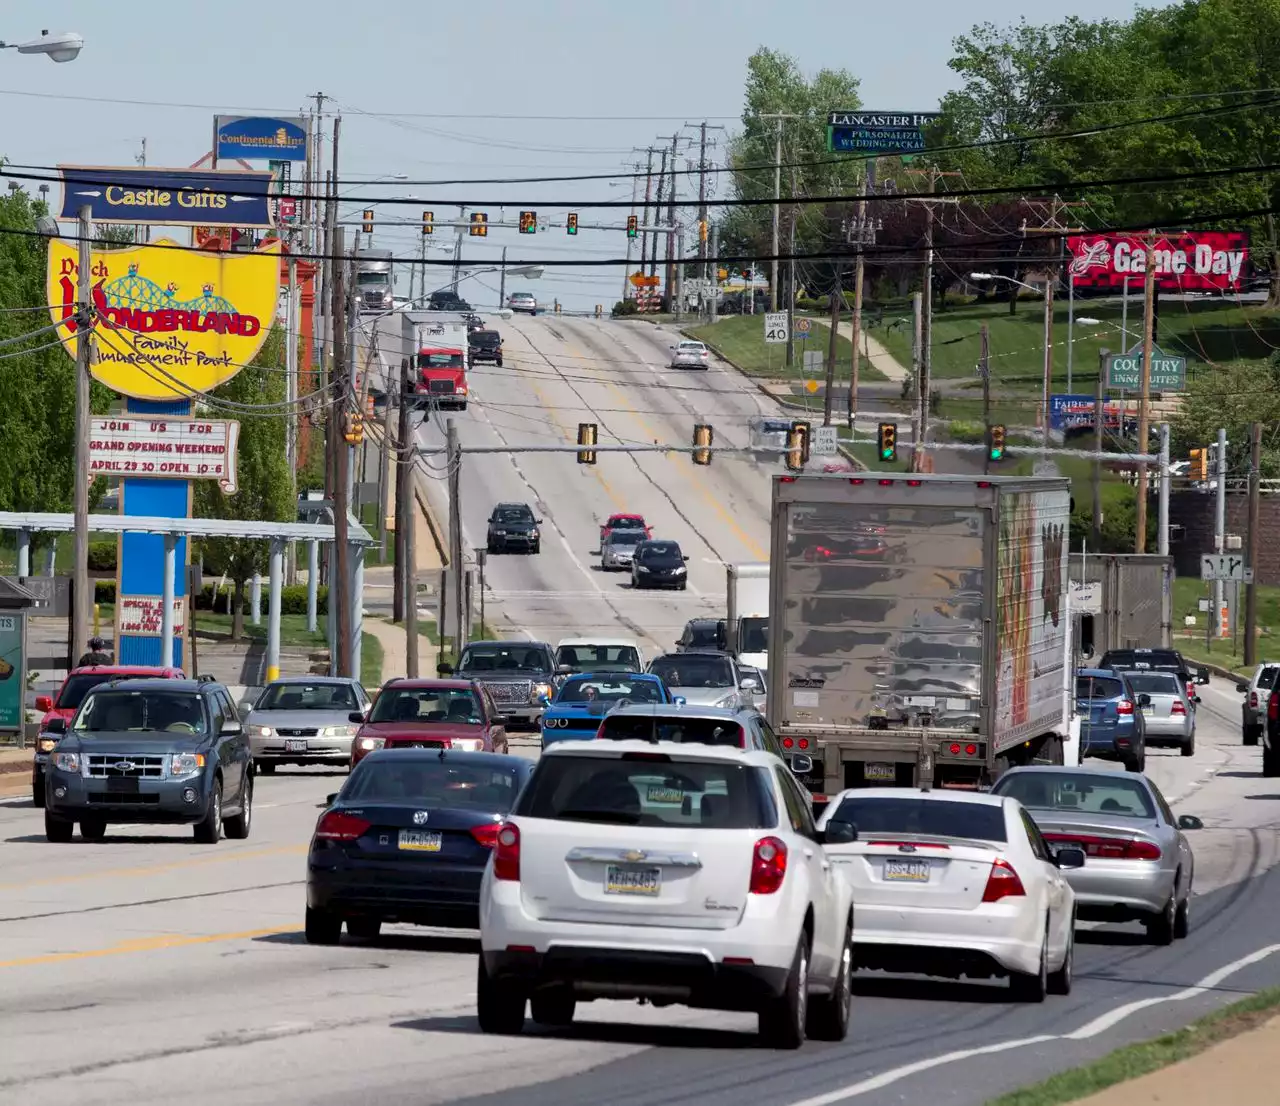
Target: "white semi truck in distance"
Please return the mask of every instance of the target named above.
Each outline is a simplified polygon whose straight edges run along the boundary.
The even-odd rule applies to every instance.
[[[726,565],[726,595],[725,648],[740,664],[767,672],[769,665],[768,638],[769,610],[769,563],[748,563],[739,565]]]

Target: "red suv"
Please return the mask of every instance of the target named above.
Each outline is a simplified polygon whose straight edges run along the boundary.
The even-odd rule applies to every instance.
[[[350,720],[361,722],[352,744],[351,769],[371,751],[381,748],[438,748],[472,752],[507,752],[506,718],[501,714],[489,691],[475,682],[464,679],[403,679],[389,681],[380,691],[367,716],[353,713]]]
[[[80,666],[69,673],[55,696],[41,695],[35,698],[35,709],[44,713],[33,759],[32,790],[33,806],[43,808],[45,804],[44,778],[49,756],[60,740],[60,735],[51,735],[44,732],[51,720],[58,718],[63,719],[68,725],[87,694],[91,689],[107,681],[132,678],[154,678],[187,679],[185,673],[178,668],[120,665]]]

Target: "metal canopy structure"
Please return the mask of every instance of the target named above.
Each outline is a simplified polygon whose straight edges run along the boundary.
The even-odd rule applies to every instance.
[[[89,514],[89,532],[113,533],[136,532],[201,537],[224,537],[245,539],[330,542],[334,540],[334,525],[330,523],[281,522],[200,518],[175,518],[113,514]],[[72,532],[74,524],[72,513],[42,512],[0,512],[0,529],[36,532]],[[353,516],[348,515],[349,543],[369,547],[378,546],[379,542]]]

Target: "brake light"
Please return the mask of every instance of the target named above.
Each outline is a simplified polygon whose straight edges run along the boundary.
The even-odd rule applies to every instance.
[[[782,739],[782,744],[785,749],[789,749],[793,748],[794,744],[793,740],[788,737]]]
[[[770,836],[758,840],[754,846],[752,867],[749,890],[752,894],[771,894],[777,892],[782,885],[785,877],[787,864],[787,845],[779,838]]]
[[[1157,861],[1161,859],[1162,853],[1160,847],[1149,841],[1117,839],[1090,835],[1075,835],[1063,833],[1046,833],[1042,835],[1046,841],[1081,848],[1087,856],[1102,859],[1116,859]]]
[[[1280,720],[1280,696],[1273,692],[1268,698],[1268,719],[1272,721]]]
[[[994,862],[981,900],[985,903],[995,903],[1006,897],[1018,897],[1025,896],[1025,890],[1018,874],[1007,860],[997,858]]]
[[[492,848],[496,845],[498,836],[502,828],[502,824],[497,822],[478,825],[471,828],[470,832],[476,842],[487,848]]]
[[[861,478],[850,478],[848,482],[852,485],[856,486],[860,486],[864,484],[865,480]]]
[[[1258,705],[1258,696],[1256,691],[1250,693],[1250,702],[1249,704],[1251,708],[1256,708]]]
[[[922,481],[918,480],[908,480],[906,482],[909,487],[918,487],[922,486]]]
[[[1171,710],[1171,715],[1186,715],[1186,709],[1181,700],[1175,700],[1172,705]]]
[[[363,818],[341,811],[329,811],[322,815],[315,830],[315,837],[320,839],[346,841],[358,839],[370,828],[371,822]]]
[[[602,721],[598,727],[595,735],[595,739],[603,739],[604,737],[605,723]]]
[[[1117,713],[1120,715],[1131,715],[1134,711],[1134,706],[1132,702],[1124,698],[1117,703]]]
[[[501,826],[495,838],[496,845],[493,857],[493,871],[495,879],[511,881],[520,881],[520,832],[516,824],[506,823]]]

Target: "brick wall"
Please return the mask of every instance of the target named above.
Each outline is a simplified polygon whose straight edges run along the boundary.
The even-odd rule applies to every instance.
[[[1170,502],[1170,524],[1183,526],[1181,537],[1170,542],[1170,551],[1174,557],[1177,576],[1200,577],[1200,555],[1214,552],[1214,532],[1216,505],[1216,492],[1171,491]],[[1258,584],[1280,585],[1280,496],[1262,495],[1260,499],[1259,524],[1259,563],[1254,566]],[[1226,534],[1241,536],[1243,552],[1247,545],[1247,495],[1229,493],[1226,497]]]

